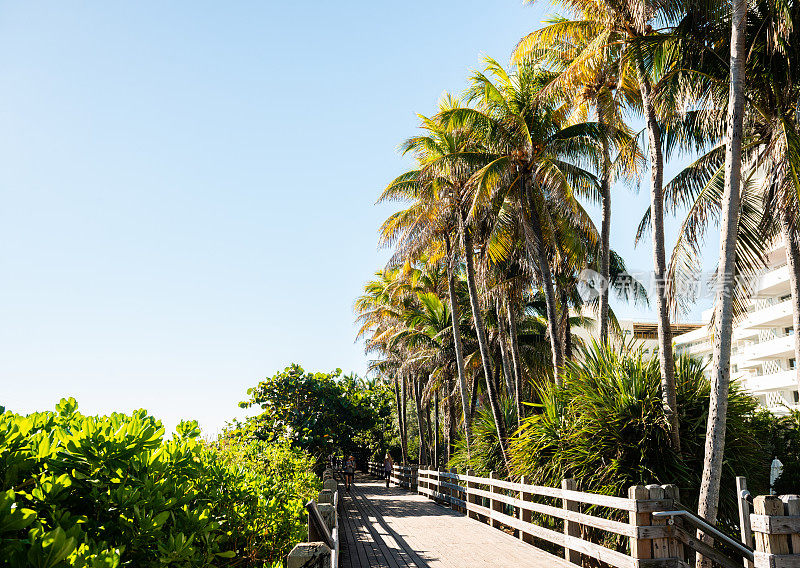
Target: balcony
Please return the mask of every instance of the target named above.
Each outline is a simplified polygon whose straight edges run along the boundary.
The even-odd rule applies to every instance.
[[[793,357],[794,355],[794,335],[792,334],[748,346],[743,349],[744,355],[747,358],[754,361],[763,361]]]
[[[792,326],[792,301],[789,299],[753,312],[737,327],[744,329],[765,329],[777,327]]]
[[[790,275],[788,265],[785,265],[785,259],[783,265],[770,270],[760,278],[754,294],[760,297],[771,297],[784,295],[790,293],[790,286],[789,279]]]
[[[792,369],[761,376],[751,376],[744,379],[741,382],[744,388],[751,393],[756,394],[785,389],[796,389],[798,386],[798,370]]]

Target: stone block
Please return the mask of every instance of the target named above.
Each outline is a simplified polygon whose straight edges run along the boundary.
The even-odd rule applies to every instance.
[[[322,504],[323,503],[327,503],[334,504],[334,491],[330,489],[324,489],[319,493],[318,503]]]
[[[331,551],[329,547],[321,542],[313,542],[309,543],[300,543],[294,547],[287,557],[287,568],[330,568],[331,562]]]
[[[332,503],[318,503],[317,507],[322,518],[329,530],[329,531],[333,529],[335,521],[335,515],[336,511]]]

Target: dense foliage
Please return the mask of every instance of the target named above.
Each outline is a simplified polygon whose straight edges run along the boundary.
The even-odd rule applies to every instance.
[[[258,406],[263,410],[259,415],[248,420],[242,427],[258,439],[273,442],[283,440],[289,441],[293,447],[307,451],[321,463],[331,454],[352,453],[367,455],[375,451],[384,451],[391,438],[391,393],[379,383],[366,381],[352,375],[343,376],[340,368],[332,373],[307,373],[298,364],[294,364],[248,390],[249,400],[239,404],[243,407]]]
[[[676,358],[676,376],[681,429],[682,450],[680,454],[671,449],[659,390],[658,358],[646,355],[641,349],[616,350],[594,344],[582,353],[582,357],[566,366],[563,386],[559,389],[551,383],[542,387],[537,412],[524,420],[511,445],[514,474],[524,475],[535,484],[559,486],[563,477],[575,477],[583,489],[623,496],[631,484],[674,483],[680,487],[682,502],[696,505],[703,456],[710,385],[703,375],[704,365],[686,356]],[[734,383],[730,389],[726,441],[726,458],[722,473],[723,493],[720,505],[720,520],[735,524],[737,517],[734,476],[746,476],[754,495],[768,492],[769,470],[774,444],[770,427],[776,421],[769,413],[757,410],[756,401]]]
[[[222,440],[215,448],[201,442],[196,422],[182,422],[172,439],[166,441],[161,423],[141,409],[129,415],[87,416],[78,413],[75,399],[62,399],[54,412],[42,412],[24,416],[10,412],[0,414],[0,566],[49,568],[134,566],[142,568],[160,566],[272,566],[286,554],[294,542],[303,538],[302,503],[320,483],[310,473],[311,461],[289,447],[271,447],[242,440]]]

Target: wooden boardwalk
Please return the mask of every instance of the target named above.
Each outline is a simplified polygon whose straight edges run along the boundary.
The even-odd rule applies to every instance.
[[[385,488],[385,483],[360,475],[349,494],[340,485],[342,493],[340,525],[341,539],[340,568],[441,568],[469,568],[476,567],[513,568],[525,567],[562,568],[565,563],[503,532],[439,505],[419,494],[398,487]]]

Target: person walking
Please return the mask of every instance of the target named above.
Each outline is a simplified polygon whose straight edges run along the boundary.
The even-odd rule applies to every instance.
[[[354,456],[350,455],[345,462],[344,467],[345,485],[345,489],[349,492],[353,481],[353,479],[356,465]]]
[[[388,452],[385,455],[383,463],[383,467],[386,483],[386,488],[389,488],[391,476],[393,469],[393,462],[391,457]]]

